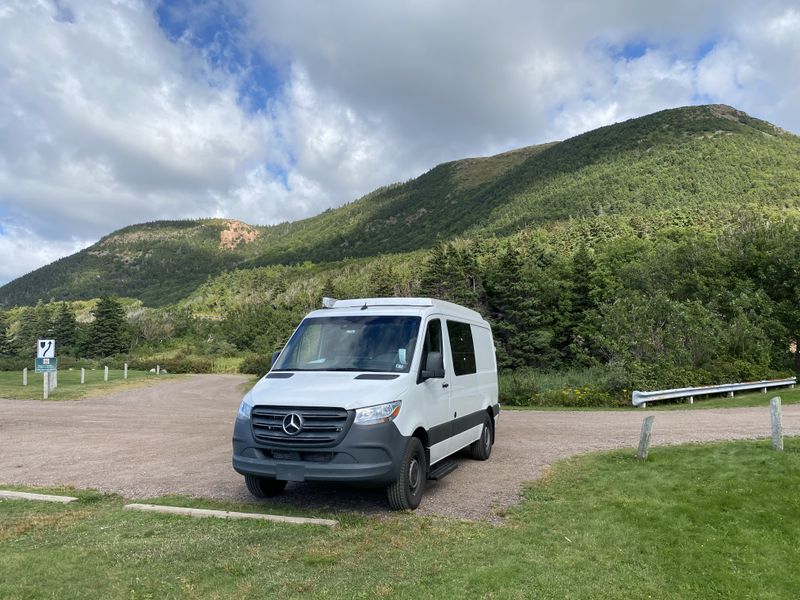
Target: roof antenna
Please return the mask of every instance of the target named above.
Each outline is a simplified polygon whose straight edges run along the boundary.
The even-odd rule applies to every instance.
[[[367,310],[368,306],[366,300],[364,304],[361,308],[361,310]]]

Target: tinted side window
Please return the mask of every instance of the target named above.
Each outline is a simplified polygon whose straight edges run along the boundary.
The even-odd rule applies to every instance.
[[[450,342],[452,354],[453,369],[456,376],[476,373],[476,366],[475,353],[473,339],[470,325],[465,323],[457,322],[447,320],[448,337]]]

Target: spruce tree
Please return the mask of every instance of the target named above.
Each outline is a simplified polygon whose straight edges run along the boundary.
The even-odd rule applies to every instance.
[[[77,339],[77,323],[75,317],[67,303],[61,303],[53,327],[53,332],[56,342],[61,349],[68,352],[75,350]]]
[[[88,350],[91,355],[97,357],[107,357],[122,352],[126,347],[127,327],[123,308],[119,302],[109,297],[102,297],[93,311],[95,319],[91,326],[88,344]]]

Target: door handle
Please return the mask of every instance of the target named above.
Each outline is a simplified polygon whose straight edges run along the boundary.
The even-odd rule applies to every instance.
[[[449,383],[443,383],[442,386],[442,388],[447,388],[449,387]]]

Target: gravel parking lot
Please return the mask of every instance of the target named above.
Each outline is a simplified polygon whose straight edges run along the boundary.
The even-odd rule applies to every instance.
[[[253,503],[242,478],[231,468],[231,436],[234,417],[242,394],[239,387],[247,378],[233,375],[199,375],[80,401],[60,402],[0,400],[0,484],[43,486],[69,485],[81,488],[93,488],[137,499],[172,493]],[[533,411],[502,411],[492,458],[484,463],[458,457],[459,468],[439,482],[430,483],[418,513],[473,519],[495,519],[505,508],[517,502],[522,483],[539,478],[555,460],[581,453],[636,445],[643,416],[654,413],[644,410],[611,412]],[[769,411],[768,407],[657,412],[652,443],[667,444],[769,436]],[[273,502],[327,511],[357,511],[369,514],[387,514],[384,490],[308,483],[290,483],[283,495]],[[800,435],[800,405],[783,407],[785,434]]]

